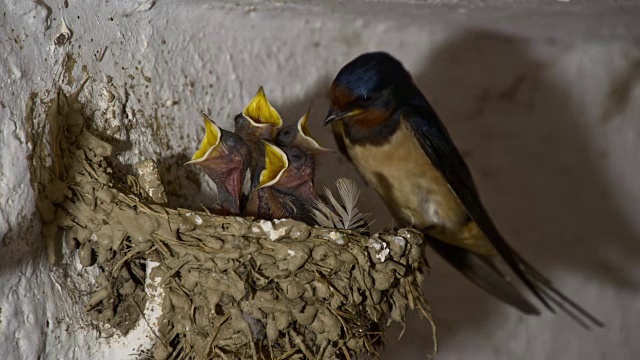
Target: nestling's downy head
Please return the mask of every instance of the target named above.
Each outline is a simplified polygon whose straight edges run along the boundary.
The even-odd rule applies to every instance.
[[[293,146],[314,154],[320,154],[330,152],[331,150],[320,145],[311,135],[308,125],[309,114],[311,109],[309,108],[305,114],[300,118],[296,124],[292,124],[281,128],[277,134],[275,141],[276,145],[287,147]]]

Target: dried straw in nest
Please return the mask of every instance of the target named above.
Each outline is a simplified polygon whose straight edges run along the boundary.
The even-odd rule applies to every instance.
[[[204,211],[173,209],[163,206],[164,191],[153,162],[137,164],[139,179],[130,178],[129,186],[115,186],[105,158],[111,155],[111,146],[95,137],[85,128],[79,107],[71,104],[78,99],[60,94],[48,111],[51,163],[39,169],[39,204],[51,261],[56,260],[56,239],[63,237],[68,250],[77,250],[82,266],[97,264],[102,274],[96,280],[97,289],[86,307],[100,321],[109,323],[126,332],[128,324],[141,315],[140,306],[145,302],[143,285],[147,276],[161,277],[160,285],[164,295],[160,325],[156,332],[158,339],[152,355],[157,359],[217,358],[312,359],[350,358],[364,354],[376,356],[382,333],[392,321],[403,323],[408,309],[417,309],[430,320],[428,306],[421,292],[425,262],[422,250],[422,237],[418,232],[406,229],[393,233],[380,233],[369,237],[354,231],[310,226],[294,220],[254,221],[245,218],[216,216]],[[34,148],[36,163],[47,147],[36,141]],[[159,264],[150,272],[150,262]]]

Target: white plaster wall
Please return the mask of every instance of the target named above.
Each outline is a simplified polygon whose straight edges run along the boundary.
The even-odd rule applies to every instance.
[[[342,65],[363,51],[385,49],[403,61],[442,117],[470,165],[487,206],[507,238],[562,289],[608,323],[606,329],[587,333],[563,315],[528,318],[492,300],[432,255],[433,270],[426,289],[439,330],[441,359],[634,359],[640,354],[636,331],[640,326],[640,222],[640,160],[640,85],[640,7],[634,2],[606,1],[333,1],[320,4],[303,1],[188,1],[118,0],[104,1],[2,0],[0,4],[0,321],[0,354],[7,359],[116,359],[132,354],[146,339],[103,339],[79,314],[92,289],[90,283],[72,282],[71,291],[62,278],[83,279],[95,269],[80,270],[77,263],[51,269],[44,260],[38,219],[29,182],[29,150],[25,120],[26,101],[33,91],[43,98],[52,97],[45,91],[61,83],[74,89],[85,76],[92,76],[81,98],[95,121],[94,128],[110,136],[124,165],[146,158],[157,159],[165,175],[173,206],[195,206],[211,189],[198,173],[181,165],[199,143],[202,110],[229,127],[231,119],[261,84],[288,122],[296,119],[312,104],[312,128],[325,143],[333,145],[327,130],[319,126],[327,107],[325,97],[329,82]],[[422,359],[431,349],[428,323],[412,318],[400,343],[390,338],[384,359]],[[320,171],[321,185],[353,170],[336,156],[325,161]],[[73,80],[65,79],[61,65],[68,52],[77,60]],[[71,41],[60,47],[52,43],[65,22],[72,31]],[[381,204],[370,190],[364,190],[363,208],[381,208]],[[379,227],[388,224],[384,210],[374,211]],[[107,48],[101,61],[95,55]],[[116,98],[108,104],[109,92]]]

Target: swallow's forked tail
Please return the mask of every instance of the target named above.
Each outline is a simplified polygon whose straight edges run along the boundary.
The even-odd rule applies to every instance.
[[[529,315],[540,315],[539,309],[529,301],[513,283],[507,279],[497,267],[489,260],[466,249],[445,243],[435,239],[425,234],[426,239],[434,250],[459,271],[469,279],[487,292],[501,301],[508,304]],[[583,327],[589,330],[592,326],[603,327],[603,323],[598,319],[554,287],[550,280],[545,277],[513,250],[511,250],[514,259],[519,266],[519,271],[514,271],[534,294],[551,312],[555,313],[555,306],[567,314]]]
[[[604,328],[604,323],[575,302],[556,288],[551,281],[539,272],[516,252],[512,251],[515,257],[518,261],[523,271],[528,278],[529,282],[535,286],[538,292],[534,292],[547,309],[555,313],[554,306],[560,309],[568,315],[584,328],[589,329],[593,326]]]

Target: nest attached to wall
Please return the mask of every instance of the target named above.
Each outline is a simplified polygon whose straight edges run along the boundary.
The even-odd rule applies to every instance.
[[[156,359],[215,358],[313,359],[350,358],[359,355],[377,355],[383,332],[392,322],[404,323],[408,309],[417,309],[431,322],[428,305],[421,291],[426,264],[420,233],[409,229],[369,236],[353,231],[310,226],[294,220],[255,221],[245,218],[215,216],[206,211],[167,208],[161,180],[153,160],[136,164],[138,178],[129,177],[129,184],[115,184],[106,159],[111,155],[112,147],[87,130],[77,95],[66,96],[60,91],[47,110],[48,125],[32,130],[34,149],[34,175],[39,209],[44,225],[43,230],[50,262],[59,262],[62,241],[70,251],[76,251],[83,267],[97,265],[101,273],[96,280],[96,291],[87,304],[87,311],[96,319],[114,326],[126,334],[141,316],[145,300],[144,284],[148,277],[160,278],[164,296],[156,343],[151,356]],[[149,262],[160,264],[150,271]]]

